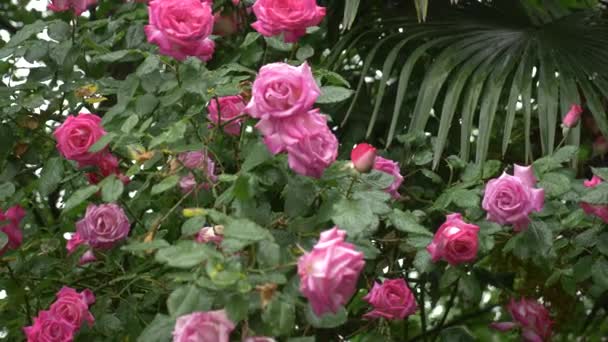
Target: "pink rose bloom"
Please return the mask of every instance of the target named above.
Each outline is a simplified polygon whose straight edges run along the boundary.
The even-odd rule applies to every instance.
[[[323,19],[326,13],[326,8],[317,6],[316,0],[257,0],[253,6],[253,11],[256,15],[257,21],[252,24],[252,27],[261,34],[268,37],[280,35],[282,32],[286,42],[297,42],[299,38],[305,35],[307,28],[318,25]]]
[[[398,163],[394,161],[377,156],[374,163],[373,169],[392,175],[394,178],[393,182],[385,191],[390,194],[393,198],[398,199],[401,197],[398,191],[404,179],[400,172],[400,167]]]
[[[286,150],[289,145],[297,144],[301,140],[307,136],[311,136],[319,133],[324,134],[328,129],[326,116],[321,114],[319,109],[314,109],[307,112],[302,112],[286,118],[276,119],[271,117],[260,120],[256,127],[264,136],[264,141],[271,153],[275,155]]]
[[[128,218],[121,207],[112,203],[98,205],[90,204],[87,208],[86,213],[84,218],[76,223],[77,230],[76,235],[72,237],[74,239],[77,235],[77,239],[85,243],[94,248],[103,249],[110,249],[119,242],[126,239],[130,230],[130,224]]]
[[[325,130],[319,132],[313,135],[304,137],[296,143],[287,147],[288,157],[288,162],[291,169],[295,172],[302,175],[317,178],[321,177],[325,169],[331,165],[336,160],[338,152],[338,143],[337,139],[331,131],[326,126]]]
[[[57,141],[57,147],[60,153],[67,159],[76,161],[83,165],[90,165],[94,164],[95,160],[100,156],[101,152],[95,153],[89,153],[89,148],[97,142],[106,132],[101,125],[101,118],[92,114],[81,113],[77,116],[68,116],[65,122],[54,131],[54,135]]]
[[[25,217],[25,213],[24,209],[17,205],[10,208],[5,212],[0,211],[0,221],[9,221],[0,227],[0,231],[4,233],[8,237],[8,241],[6,245],[0,247],[0,256],[4,254],[7,250],[12,249],[12,250],[16,249],[21,245],[23,240],[23,236],[21,231],[19,227],[21,220]]]
[[[513,224],[515,231],[520,231],[527,228],[530,221],[529,214],[534,211],[538,212],[542,210],[544,203],[544,190],[535,188],[537,181],[531,166],[526,167],[514,165],[514,176],[503,173],[499,178],[490,180],[487,184],[485,189],[485,193],[482,204],[483,209],[487,211],[487,220],[502,224]]]
[[[242,341],[245,342],[275,342],[277,341],[273,338],[269,337],[263,337],[260,336],[256,337],[249,337]]]
[[[575,104],[571,106],[571,108],[567,114],[563,119],[562,123],[564,127],[571,128],[575,126],[578,122],[580,119],[582,112],[583,114],[583,108],[579,105]]]
[[[253,84],[252,93],[252,98],[245,110],[248,113],[253,117],[259,119],[276,118],[284,118],[310,110],[321,93],[320,89],[316,83],[309,65],[306,62],[297,67],[284,63],[276,63],[268,64],[262,67]]]
[[[442,259],[453,265],[474,261],[477,255],[478,249],[478,237],[479,227],[475,225],[464,222],[460,213],[456,213],[447,216],[446,222],[442,224],[436,233],[432,241],[426,248],[431,255],[432,261],[436,262]]]
[[[351,152],[351,159],[353,166],[356,170],[360,172],[365,173],[369,172],[373,167],[375,163],[376,155],[376,150],[373,146],[366,143],[359,143]]]
[[[308,299],[315,314],[319,316],[329,312],[336,313],[340,307],[346,304],[354,294],[359,275],[365,264],[363,257],[363,253],[356,251],[352,244],[345,242],[346,232],[335,227],[322,233],[318,242],[311,251],[300,257],[298,261],[298,272],[300,279],[300,291]]]
[[[27,342],[73,342],[74,327],[68,322],[60,317],[50,313],[49,311],[40,311],[37,317],[35,318],[32,326],[24,327],[24,332],[27,338]]]
[[[96,184],[100,183],[103,179],[111,175],[116,175],[116,177],[122,181],[125,185],[129,183],[130,179],[128,177],[121,173],[119,166],[119,162],[118,158],[109,152],[105,151],[98,156],[98,157],[93,163],[92,165],[81,165],[81,167],[88,166],[96,166],[99,172],[90,172],[86,175],[88,179],[91,184]]]
[[[217,180],[217,176],[215,173],[215,164],[212,159],[206,151],[191,151],[179,155],[178,158],[181,164],[186,168],[192,170],[199,169],[211,183],[215,183]],[[183,193],[191,192],[197,185],[197,183],[194,174],[190,173],[180,179],[179,185]],[[206,182],[199,187],[201,187],[208,190],[212,185]]]
[[[188,315],[182,316],[177,319],[173,334],[173,342],[229,342],[230,333],[234,330],[235,325],[228,317],[224,310],[201,312],[196,312]]]
[[[211,242],[219,245],[222,241],[224,237],[222,233],[224,228],[221,226],[217,226],[215,227],[205,227],[200,230],[197,234],[195,240],[199,243],[207,243]]]
[[[244,113],[245,105],[243,98],[237,95],[235,96],[226,96],[211,100],[207,108],[208,110],[208,119],[215,125],[220,125],[229,121],[231,122],[223,127],[225,133],[236,136],[240,135],[242,122],[243,122],[245,118],[235,119]],[[220,110],[218,112],[218,101]]]
[[[373,306],[373,310],[363,316],[368,319],[383,318],[391,320],[398,319],[403,319],[408,316],[414,314],[417,309],[417,304],[413,294],[407,285],[404,279],[392,279],[384,281],[381,285],[375,282],[372,289],[363,299]]]
[[[608,205],[595,205],[581,201],[580,205],[586,214],[596,216],[600,218],[605,222],[608,223]],[[584,186],[588,188],[593,188],[597,186],[602,183],[602,179],[594,175],[591,180],[584,180]]]
[[[72,9],[76,16],[80,16],[84,12],[92,5],[96,4],[98,0],[50,0],[47,8],[52,11],[57,12],[68,11],[66,10]]]
[[[550,317],[549,312],[544,306],[537,301],[522,298],[519,302],[512,298],[507,308],[514,322],[501,322],[491,324],[491,327],[500,331],[507,331],[516,328],[521,329],[521,336],[523,341],[528,342],[541,342],[550,340],[552,333],[552,327],[553,323]]]
[[[49,310],[50,314],[56,317],[60,317],[71,325],[77,330],[81,327],[82,323],[86,321],[90,327],[94,324],[94,318],[89,310],[89,306],[95,302],[95,296],[88,288],[80,293],[73,289],[65,286],[57,293],[57,300],[51,305]]]
[[[205,61],[211,59],[215,49],[215,43],[209,37],[212,33],[214,22],[211,5],[207,1],[193,0],[154,0],[149,2],[149,24],[144,27],[148,42],[158,45],[161,54],[167,55],[179,60],[185,60],[189,55]]]

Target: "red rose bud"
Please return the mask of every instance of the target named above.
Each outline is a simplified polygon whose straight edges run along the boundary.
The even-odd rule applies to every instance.
[[[354,168],[358,171],[363,173],[367,173],[373,168],[376,156],[376,148],[366,143],[361,143],[356,146],[351,152],[351,158]]]
[[[563,118],[563,122],[562,122],[564,127],[571,128],[575,126],[578,122],[580,118],[583,111],[582,107],[579,105],[573,104],[575,105],[572,105],[569,111],[565,117]]]

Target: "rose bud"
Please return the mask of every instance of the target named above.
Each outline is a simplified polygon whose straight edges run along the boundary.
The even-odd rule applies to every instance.
[[[376,157],[376,150],[373,146],[366,143],[361,143],[356,146],[351,152],[351,160],[355,169],[362,173],[367,173],[373,168]]]

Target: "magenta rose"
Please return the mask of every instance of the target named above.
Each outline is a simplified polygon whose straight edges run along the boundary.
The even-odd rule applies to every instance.
[[[130,224],[128,218],[121,207],[115,204],[111,203],[98,205],[90,204],[87,208],[84,218],[76,223],[77,230],[76,235],[71,238],[79,240],[94,248],[103,249],[110,249],[121,241],[126,239],[130,230]]]
[[[562,123],[564,127],[571,128],[575,126],[578,122],[580,119],[581,115],[583,112],[582,106],[575,104],[573,105],[572,105],[569,111],[563,119]]]
[[[270,117],[259,121],[256,127],[264,136],[264,141],[271,153],[276,154],[286,151],[288,145],[296,144],[304,138],[308,136],[312,136],[316,134],[325,134],[328,128],[326,116],[321,114],[319,109],[314,109],[307,112],[303,112],[289,117],[277,119]]]
[[[499,178],[490,180],[486,186],[482,206],[487,213],[487,219],[500,224],[513,224],[515,231],[520,231],[527,228],[530,221],[529,216],[531,212],[536,211],[538,212],[542,210],[544,203],[544,189],[535,189],[536,183],[536,179],[531,166],[526,167],[514,165],[514,176],[503,173]]]
[[[366,143],[359,143],[351,152],[351,161],[355,169],[360,172],[365,173],[369,172],[373,167],[375,163],[376,155],[376,150],[373,146]]]
[[[507,308],[514,322],[501,322],[491,324],[491,327],[500,331],[507,331],[513,329],[520,329],[522,340],[526,342],[537,342],[548,341],[551,339],[553,322],[550,317],[549,311],[541,304],[537,301],[523,298],[519,302],[512,298]]]
[[[273,63],[265,65],[261,69],[253,84],[252,94],[252,98],[246,108],[246,112],[255,118],[261,119],[274,118],[283,118],[309,111],[314,104],[321,93],[320,89],[316,83],[311,70],[306,62],[297,67],[284,63]]]
[[[158,46],[161,54],[167,55],[179,60],[185,60],[189,55],[205,61],[211,59],[215,49],[215,43],[209,37],[212,33],[214,22],[211,5],[207,1],[193,0],[154,0],[149,2],[149,25],[144,26],[148,41]]]
[[[25,213],[24,209],[17,205],[10,208],[4,212],[0,211],[0,222],[5,221],[9,221],[0,227],[0,231],[4,233],[8,237],[8,241],[6,245],[0,247],[0,256],[4,254],[9,249],[13,250],[18,248],[22,243],[23,237],[22,232],[19,227],[22,219],[25,217]]]
[[[244,118],[235,119],[244,113],[245,107],[245,102],[241,96],[235,95],[237,96],[226,96],[211,100],[207,108],[208,110],[208,119],[215,125],[219,125],[230,122],[223,127],[225,133],[236,136],[240,135],[242,122],[243,122]],[[218,108],[218,102],[219,104],[219,111]]]
[[[608,223],[608,205],[596,205],[584,202],[581,202],[580,205],[586,214],[593,215],[601,218],[604,222]],[[584,186],[588,188],[593,188],[597,186],[602,183],[602,179],[594,175],[591,180],[584,180]]]
[[[336,227],[321,233],[319,240],[312,250],[299,258],[298,263],[298,272],[300,279],[300,292],[308,299],[315,314],[320,315],[329,312],[336,313],[340,307],[346,304],[355,292],[358,278],[364,266],[363,253],[356,251],[352,244],[345,242],[346,232]]]
[[[224,310],[201,312],[196,312],[188,315],[182,316],[177,319],[173,334],[173,342],[230,342],[230,333],[234,330],[235,325],[228,317]]]
[[[253,6],[253,11],[256,16],[257,21],[252,24],[252,27],[261,34],[268,37],[280,35],[282,32],[286,42],[295,42],[301,37],[305,35],[307,28],[318,25],[323,19],[326,13],[326,8],[317,6],[316,0],[257,0]]]
[[[401,197],[398,191],[404,179],[400,172],[400,167],[398,163],[394,161],[378,156],[375,159],[373,169],[386,173],[394,177],[394,181],[385,191],[390,194],[393,198],[398,199]]]
[[[195,238],[196,242],[201,243],[207,243],[211,242],[217,244],[215,245],[219,245],[223,240],[223,226],[216,226],[214,227],[204,227],[197,233]]]
[[[415,297],[407,285],[404,279],[392,279],[386,280],[381,284],[374,283],[373,288],[363,299],[372,305],[373,310],[363,316],[368,319],[383,318],[391,320],[399,319],[403,319],[408,316],[414,314],[417,309]]]
[[[107,177],[111,175],[115,175],[119,179],[126,185],[131,181],[128,177],[121,173],[119,165],[119,161],[117,157],[107,151],[105,151],[98,156],[93,165],[81,165],[84,166],[94,166],[97,168],[97,172],[90,172],[86,174],[88,179],[91,184],[97,184]]]
[[[475,225],[464,222],[460,213],[455,214],[447,215],[446,222],[442,224],[436,233],[432,241],[426,248],[431,255],[432,261],[436,262],[442,259],[453,265],[474,261],[477,255],[478,249],[478,237],[479,227]]]
[[[302,175],[317,178],[321,177],[325,169],[331,165],[336,160],[338,152],[338,143],[337,139],[327,126],[324,130],[312,135],[304,137],[292,145],[287,146],[288,158],[288,162],[291,169],[295,172]]]
[[[60,317],[53,314],[48,311],[41,311],[35,319],[32,326],[24,327],[24,332],[27,338],[27,342],[72,342],[74,337],[75,329],[70,323]]]
[[[215,163],[207,151],[192,151],[180,154],[178,158],[181,164],[186,168],[192,170],[201,170],[205,178],[205,182],[200,187],[208,190],[212,185],[208,182],[215,183],[218,179],[215,173]],[[180,179],[179,185],[183,193],[186,193],[191,191],[197,187],[197,182],[193,173],[190,173]]]
[[[83,166],[93,165],[102,152],[94,153],[89,152],[90,147],[96,143],[106,132],[101,125],[101,118],[92,114],[82,113],[77,116],[68,116],[64,123],[54,131],[54,135],[57,141],[57,147],[60,153],[67,159],[76,161]]]
[[[68,287],[63,287],[57,294],[57,299],[50,307],[49,312],[56,317],[59,317],[72,325],[75,329],[79,329],[83,322],[87,322],[90,327],[94,324],[94,318],[89,310],[89,306],[95,302],[95,296],[88,288],[80,293],[73,289]]]
[[[50,11],[59,12],[66,11],[72,9],[76,16],[80,16],[84,12],[92,5],[96,4],[98,0],[50,0],[50,1],[47,7]]]

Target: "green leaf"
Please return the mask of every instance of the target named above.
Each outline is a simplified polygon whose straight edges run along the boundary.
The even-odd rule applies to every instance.
[[[137,125],[139,121],[139,117],[136,115],[130,115],[125,121],[121,127],[121,131],[124,133],[130,133],[133,128]]]
[[[479,195],[475,192],[470,190],[464,189],[456,189],[450,194],[452,202],[456,205],[461,208],[478,208],[480,205],[480,199]]]
[[[15,47],[19,45],[23,42],[27,40],[32,36],[42,31],[46,26],[46,22],[38,20],[31,24],[26,25],[13,35],[9,41],[4,48]]]
[[[263,143],[257,142],[251,149],[247,155],[241,167],[242,172],[246,172],[250,171],[256,167],[267,161],[271,159],[272,157],[267,148]]]
[[[423,226],[418,223],[415,216],[410,212],[404,212],[398,209],[394,209],[392,213],[389,215],[389,219],[393,226],[398,230],[403,232],[431,237],[434,235]]]
[[[137,342],[166,342],[172,340],[172,333],[174,329],[175,323],[175,319],[161,314],[157,314],[153,321],[145,328],[137,339]]]
[[[464,326],[457,326],[451,327],[445,329],[441,331],[440,338],[440,342],[473,342],[477,340],[473,334]]]
[[[64,173],[64,169],[63,158],[59,157],[53,157],[48,159],[43,167],[40,178],[38,182],[38,187],[41,195],[46,196],[56,190],[63,177]]]
[[[565,146],[559,149],[560,150],[555,151],[552,157],[557,161],[560,163],[565,163],[570,161],[575,157],[577,152],[578,152],[578,147],[576,146]]]
[[[387,188],[392,184],[394,180],[394,176],[387,173],[376,170],[371,170],[370,172],[365,174],[361,175],[361,181],[366,184],[368,184],[379,190],[383,190]]]
[[[273,336],[283,336],[291,333],[295,324],[295,308],[293,304],[281,300],[276,296],[268,305],[262,314],[262,319],[270,329]]]
[[[9,237],[2,231],[0,231],[0,250],[5,248],[4,247],[8,244],[9,240]]]
[[[330,104],[342,102],[346,100],[351,97],[354,92],[353,90],[341,87],[335,86],[325,86],[321,88],[321,96],[317,99],[316,104]]]
[[[214,297],[194,285],[188,285],[177,288],[170,294],[167,300],[167,307],[171,316],[177,318],[177,317],[199,311],[207,311],[211,309]]]
[[[72,209],[81,204],[90,197],[99,191],[99,187],[95,185],[92,185],[85,188],[80,189],[73,193],[71,197],[67,200],[65,204],[64,211],[68,211]]]
[[[414,154],[413,159],[414,164],[420,166],[428,164],[433,160],[433,153],[429,150],[424,150],[418,152]]]
[[[105,179],[99,184],[101,188],[102,200],[105,202],[110,203],[118,201],[124,190],[124,186],[123,182],[114,175],[111,175]]]
[[[581,198],[581,202],[585,202],[587,203],[601,205],[608,204],[608,182],[602,182],[602,183],[592,188],[587,190],[583,197]]]
[[[598,250],[599,251],[603,254],[607,256],[608,256],[608,233],[603,233],[598,237],[596,246]]]
[[[178,184],[179,180],[179,176],[178,175],[174,175],[164,179],[159,183],[153,186],[151,190],[151,194],[154,195],[162,193],[168,190],[173,188]]]
[[[225,308],[229,317],[231,321],[236,322],[246,319],[248,314],[249,308],[249,300],[240,294],[232,294],[228,299],[225,305]]]
[[[121,247],[121,250],[129,252],[140,252],[159,249],[168,247],[172,246],[168,242],[162,239],[156,239],[149,242],[139,242],[131,243],[127,245]]]
[[[354,237],[361,234],[366,235],[373,233],[377,229],[379,222],[378,218],[364,200],[350,199],[343,198],[333,205],[333,213],[331,217],[334,223],[342,229],[346,230],[349,236]]]
[[[111,141],[116,137],[115,133],[110,132],[103,136],[94,144],[89,148],[88,152],[94,153],[99,152],[106,148]]]
[[[414,267],[420,272],[423,273],[427,273],[434,269],[434,265],[431,260],[431,257],[428,251],[424,249],[417,251],[415,258],[413,262]]]
[[[9,182],[5,182],[5,183],[0,184],[0,201],[3,201],[10,197],[14,194],[16,189],[15,188],[14,184]]]
[[[258,38],[259,40],[260,34],[257,32],[249,32],[246,36],[242,44],[241,43],[241,48],[247,47],[248,46],[255,42]]]
[[[117,50],[119,51],[115,51],[100,55],[99,55],[92,59],[94,63],[98,62],[102,62],[111,63],[117,62],[123,59],[133,51],[129,50]]]
[[[65,40],[69,38],[71,34],[71,27],[67,23],[62,20],[55,20],[50,23],[48,27],[48,33],[49,37],[57,41],[61,41]]]
[[[304,61],[313,56],[314,56],[315,51],[313,47],[309,45],[305,45],[301,47],[300,47],[296,53],[296,58],[300,61]]]
[[[205,226],[206,222],[206,217],[204,216],[196,216],[189,219],[185,222],[184,223],[181,228],[182,234],[182,236],[192,236],[196,234]]]
[[[320,317],[315,314],[312,310],[309,304],[306,310],[306,319],[313,327],[318,328],[322,328],[329,329],[338,327],[346,323],[348,316],[347,311],[343,307],[339,309],[337,313],[333,313],[329,312]]]
[[[156,254],[156,261],[167,264],[172,267],[181,268],[190,268],[198,265],[210,258],[218,257],[218,252],[212,249],[213,247],[203,244],[199,244],[193,241],[181,241],[176,245],[161,249]]]
[[[150,54],[139,66],[136,71],[137,76],[141,77],[149,74],[157,70],[159,70],[160,66],[160,60],[158,56],[154,54]]]
[[[289,177],[288,183],[285,187],[282,193],[285,200],[284,210],[287,215],[291,217],[303,216],[307,213],[316,197],[316,192],[317,190],[314,183],[310,178],[298,176]]]
[[[247,241],[250,242],[255,242],[263,240],[272,238],[268,230],[261,227],[255,223],[249,220],[245,219],[231,219],[224,225],[224,237],[229,238]]]
[[[257,259],[262,268],[271,268],[279,265],[280,262],[281,250],[280,246],[276,243],[268,241],[260,241],[259,244]]]
[[[608,261],[604,257],[600,257],[593,265],[591,270],[593,282],[597,285],[604,291],[608,288]]]
[[[545,190],[546,195],[549,197],[558,197],[563,194],[570,190],[570,179],[566,176],[560,173],[549,172],[549,173],[544,174],[539,184],[539,187]]]
[[[280,36],[274,36],[272,37],[264,37],[265,40],[269,47],[279,51],[288,52],[292,50],[293,44],[291,43],[285,43]]]
[[[159,103],[158,98],[154,95],[149,93],[144,95],[137,98],[135,108],[135,112],[141,116],[144,117],[149,114],[152,113]]]
[[[551,231],[543,221],[532,221],[527,230],[520,232],[508,241],[504,248],[505,251],[513,251],[514,255],[523,260],[539,257],[543,259],[547,258],[553,242],[553,235]]]

